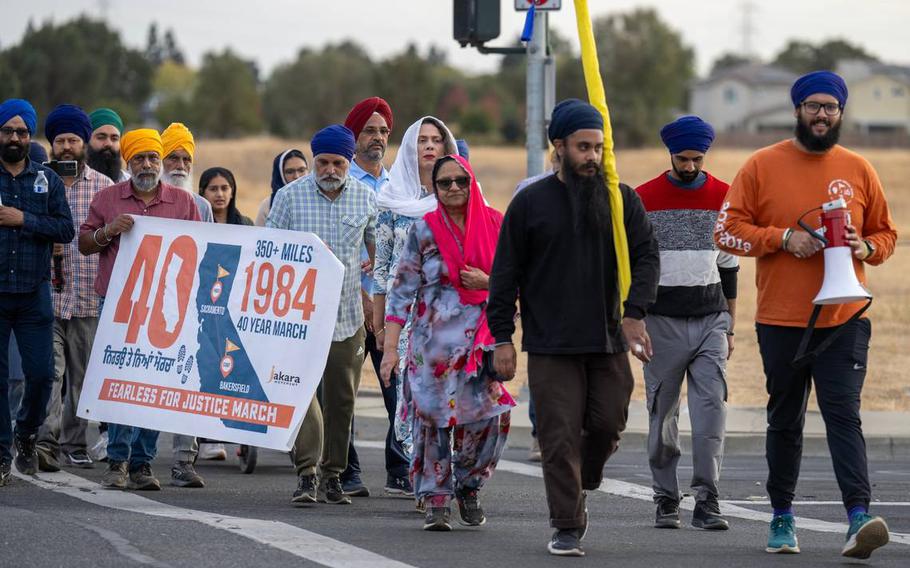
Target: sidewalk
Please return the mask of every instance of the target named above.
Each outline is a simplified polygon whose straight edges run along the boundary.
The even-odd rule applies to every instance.
[[[869,457],[886,459],[898,457],[910,457],[910,414],[902,412],[864,411],[862,415],[864,433]],[[764,408],[754,407],[728,407],[727,418],[726,454],[764,455],[765,450],[766,413]],[[646,450],[648,430],[648,413],[643,401],[631,401],[627,426],[622,438],[622,445],[625,449]],[[806,417],[803,454],[807,456],[828,456],[828,451],[823,420],[818,411],[808,411]],[[523,390],[520,403],[512,412],[511,429],[509,443],[511,447],[530,447],[531,439],[530,432],[531,426],[528,414],[527,393]],[[356,403],[356,416],[360,418],[387,419],[383,401],[378,392],[360,391]],[[679,426],[684,452],[689,452],[691,428],[687,406],[680,409]]]

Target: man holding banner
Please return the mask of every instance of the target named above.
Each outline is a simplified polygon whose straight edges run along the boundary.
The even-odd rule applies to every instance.
[[[121,140],[121,150],[132,178],[99,191],[92,200],[88,217],[80,227],[79,250],[84,255],[100,254],[98,272],[95,282],[95,290],[104,303],[120,244],[119,234],[129,231],[133,225],[133,215],[149,216],[182,220],[199,221],[200,216],[191,194],[161,181],[163,147],[159,133],[151,129],[138,129],[126,133]],[[160,484],[151,471],[151,463],[157,451],[158,431],[111,423],[109,427],[108,468],[101,482],[102,487],[113,489],[160,490]],[[194,474],[192,463],[182,463],[188,472]]]
[[[332,342],[322,380],[322,406],[317,397],[313,398],[296,440],[293,455],[298,476],[298,486],[292,497],[294,503],[312,503],[318,501],[334,504],[350,504],[352,499],[343,492],[340,476],[347,466],[348,450],[356,393],[359,386],[365,350],[364,319],[360,288],[361,261],[360,250],[365,244],[372,264],[375,251],[376,196],[370,186],[348,175],[355,150],[355,140],[352,131],[342,125],[333,125],[318,131],[310,141],[315,163],[313,172],[281,189],[276,195],[266,223],[267,227],[315,233],[332,251],[344,266],[345,272]],[[321,476],[317,489],[317,461]]]

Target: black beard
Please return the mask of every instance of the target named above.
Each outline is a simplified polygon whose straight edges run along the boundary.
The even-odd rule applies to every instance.
[[[0,145],[0,159],[8,163],[17,163],[22,161],[28,156],[28,150],[23,144],[8,143],[6,144]]]
[[[840,120],[833,126],[828,119],[829,128],[827,133],[822,136],[818,136],[812,133],[811,128],[813,123],[819,120],[814,118],[808,126],[799,118],[796,123],[795,134],[796,138],[805,148],[812,152],[826,152],[839,142],[841,122]]]
[[[683,183],[688,184],[694,182],[700,173],[700,170],[696,170],[692,172],[685,172],[681,171],[677,168],[675,164],[671,163],[673,170],[676,175]]]
[[[572,209],[575,232],[581,234],[605,235],[611,231],[611,219],[608,189],[604,178],[601,164],[591,164],[596,168],[596,172],[590,176],[579,174],[576,169],[580,164],[572,163],[567,157],[563,157],[560,170],[565,173],[565,180]]]
[[[79,168],[80,170],[85,160],[85,150],[81,154],[77,155],[71,159],[77,162]],[[60,161],[63,159],[59,156],[55,155],[53,151],[52,151],[50,156],[52,160]]]
[[[121,156],[108,149],[97,151],[93,150],[90,145],[86,152],[86,164],[94,170],[99,172],[115,181],[119,179],[121,174]]]

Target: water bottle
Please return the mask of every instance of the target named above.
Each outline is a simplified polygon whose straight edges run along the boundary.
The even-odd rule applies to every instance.
[[[38,170],[36,178],[34,185],[34,192],[38,194],[47,194],[49,186],[48,180],[43,170]]]

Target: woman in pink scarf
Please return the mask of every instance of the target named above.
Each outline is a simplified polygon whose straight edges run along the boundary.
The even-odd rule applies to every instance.
[[[410,331],[404,374],[405,395],[410,402],[413,442],[411,473],[415,496],[427,503],[424,530],[450,530],[450,500],[456,499],[462,524],[476,526],[486,522],[477,491],[492,474],[505,445],[513,399],[483,363],[483,355],[494,348],[485,315],[490,272],[503,215],[486,205],[468,161],[452,154],[436,161],[432,177],[439,207],[412,225],[387,302],[385,348],[381,369],[382,381],[388,381],[393,370],[398,368],[397,346],[401,330],[412,307],[416,311]]]

